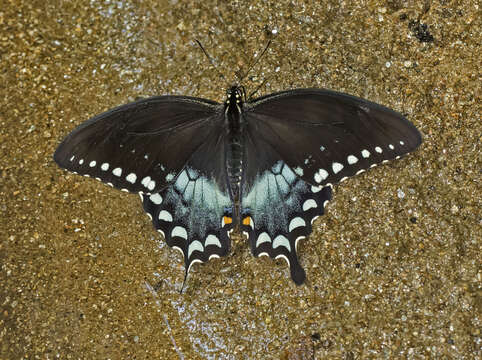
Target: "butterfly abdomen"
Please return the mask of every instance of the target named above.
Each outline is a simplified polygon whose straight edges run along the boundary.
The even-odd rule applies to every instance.
[[[231,194],[234,201],[238,203],[242,176],[244,150],[243,146],[244,126],[244,122],[242,116],[241,117],[243,102],[242,104],[240,89],[236,87],[232,87],[228,92],[228,97],[225,103],[225,125],[227,134],[226,151],[226,168]]]
[[[242,175],[242,167],[243,149],[242,144],[237,136],[232,136],[229,140],[228,145],[228,149],[227,153],[226,162],[227,171],[231,193],[235,201],[239,200],[239,192],[241,183]]]

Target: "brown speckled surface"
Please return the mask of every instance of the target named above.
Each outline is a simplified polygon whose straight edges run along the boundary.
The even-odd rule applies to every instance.
[[[479,1],[361,1],[292,2],[205,2],[194,5],[181,1],[80,1],[3,1],[0,6],[0,351],[0,359],[166,359],[343,358],[476,359],[481,357],[481,164],[481,22]],[[334,201],[329,204],[326,215],[317,221],[313,235],[300,246],[301,261],[307,270],[308,283],[298,288],[291,282],[285,262],[252,258],[243,239],[235,238],[231,256],[194,268],[183,295],[178,293],[183,277],[180,254],[166,246],[155,233],[136,196],[121,193],[95,181],[69,174],[57,168],[50,157],[60,140],[77,125],[97,113],[142,96],[170,93],[200,96],[221,101],[235,71],[244,68],[269,39],[274,39],[271,49],[243,84],[252,90],[268,78],[261,94],[296,87],[325,87],[368,98],[404,113],[423,132],[424,142],[420,149],[406,158],[372,170],[335,187]],[[204,44],[228,79],[220,79],[193,42],[196,37]],[[157,292],[148,289],[159,283]]]

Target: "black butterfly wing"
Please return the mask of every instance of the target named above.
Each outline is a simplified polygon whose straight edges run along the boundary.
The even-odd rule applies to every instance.
[[[205,141],[214,128],[222,124],[222,105],[203,99],[178,96],[160,96],[142,100],[118,107],[99,115],[80,125],[69,134],[58,147],[54,155],[54,159],[60,167],[79,174],[95,178],[125,191],[148,193],[157,193],[175,178],[191,156]]]
[[[254,127],[257,134],[268,142],[300,178],[314,185],[323,185],[332,184],[361,172],[380,163],[399,157],[417,148],[421,142],[421,136],[417,129],[399,113],[372,102],[345,94],[322,89],[298,89],[272,94],[258,99],[246,104],[243,114],[249,127]]]
[[[294,172],[282,159],[280,155],[272,145],[262,136],[254,131],[254,127],[247,127],[245,135],[245,153],[244,157],[245,169],[241,203],[242,222],[241,227],[243,232],[247,235],[253,255],[257,257],[265,255],[274,258],[284,258],[289,264],[292,279],[299,285],[305,281],[305,273],[297,258],[297,249],[298,241],[311,234],[313,221],[324,212],[324,207],[331,198],[331,187],[325,187],[313,186],[298,177]]]
[[[289,262],[292,279],[299,285],[305,280],[305,273],[299,263],[296,253],[297,241],[310,234],[312,222],[323,213],[326,202],[331,199],[331,184],[358,173],[377,164],[400,156],[415,149],[421,142],[421,137],[416,128],[399,114],[383,106],[344,94],[318,89],[299,89],[265,96],[246,104],[243,114],[246,124],[244,171],[241,206],[242,210],[242,229],[248,236],[254,256],[267,255],[273,258],[283,257]]]
[[[152,220],[154,226],[165,238],[168,245],[181,251],[184,257],[186,276],[193,263],[207,261],[212,258],[227,255],[230,248],[229,234],[235,224],[233,220],[233,203],[230,197],[225,166],[225,143],[224,130],[221,125],[212,130],[205,142],[201,145],[188,161],[173,183],[158,193],[149,195],[141,194],[144,208]]]

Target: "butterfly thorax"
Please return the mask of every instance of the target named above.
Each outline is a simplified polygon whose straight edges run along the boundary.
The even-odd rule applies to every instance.
[[[225,129],[227,133],[226,166],[231,194],[236,203],[239,199],[240,187],[242,175],[243,143],[242,141],[244,128],[244,121],[241,114],[243,105],[242,97],[243,95],[243,89],[234,85],[227,92],[227,98],[225,102]]]

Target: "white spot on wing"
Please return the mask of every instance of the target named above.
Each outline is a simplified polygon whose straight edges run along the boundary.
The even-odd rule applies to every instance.
[[[314,175],[314,180],[318,183],[320,183],[322,181],[321,177],[318,173],[317,171]]]
[[[90,167],[94,167],[96,165],[96,161],[91,161],[89,164]]]
[[[119,168],[116,168],[112,171],[113,175],[118,176],[116,177],[120,177],[122,173],[122,169],[118,167]]]
[[[311,190],[313,193],[317,193],[317,192],[321,191],[322,187],[320,186],[311,186]]]
[[[104,163],[101,165],[101,169],[104,171],[107,171],[109,169],[109,165],[108,163]]]
[[[375,146],[375,151],[378,153],[382,153],[383,152],[381,148],[377,146],[376,148]]]
[[[358,158],[357,157],[353,155],[349,155],[347,158],[347,160],[348,164],[352,165],[358,162]]]
[[[190,257],[193,251],[198,251],[202,252],[204,249],[204,248],[201,242],[197,240],[191,243],[188,248],[188,258]]]
[[[343,165],[337,162],[334,162],[332,165],[332,169],[334,173],[335,174],[336,174],[342,170],[343,169]]]
[[[149,198],[154,204],[159,205],[161,204],[163,200],[162,196],[158,193],[156,194],[152,194],[154,195],[149,196]]]
[[[367,150],[365,149],[361,151],[362,156],[364,157],[362,158],[368,158],[370,156],[370,152]]]
[[[72,156],[70,159],[71,162],[74,160],[75,156]]]
[[[286,237],[282,235],[278,235],[273,241],[273,245],[272,243],[273,248],[277,248],[277,247],[281,246],[285,247],[288,251],[291,251],[291,247],[289,241]]]
[[[82,159],[79,160],[79,165],[82,165],[84,162],[84,160]]]
[[[269,235],[265,232],[264,232],[259,235],[256,243],[256,247],[259,247],[262,243],[267,242],[271,242],[271,239]]]
[[[136,174],[132,173],[130,173],[126,178],[127,181],[133,184],[134,184],[137,178]]]
[[[147,186],[148,189],[152,191],[153,189],[154,191],[155,186],[155,182],[156,181],[153,180],[149,181],[149,182]]]
[[[328,173],[325,169],[321,168],[320,168],[317,173],[315,173],[314,177],[315,181],[319,183],[326,179],[327,178],[329,174]]]
[[[175,226],[171,233],[172,238],[173,237],[176,236],[180,237],[184,239],[187,239],[187,234],[186,229],[180,226]]]
[[[306,226],[306,222],[300,217],[295,217],[290,221],[289,228],[289,232],[293,231],[296,228]]]
[[[141,181],[141,184],[146,187],[147,187],[149,183],[151,180],[150,176],[146,176],[148,177],[144,177]]]
[[[394,146],[391,144],[389,144],[388,147],[392,150],[394,150]]]
[[[402,145],[402,146],[406,144],[402,141],[399,141],[400,145]]]
[[[318,172],[322,179],[323,180],[325,180],[328,176],[329,175],[327,171],[325,169],[321,168],[320,168]]]
[[[173,220],[172,215],[167,211],[165,210],[163,210],[159,213],[158,218],[160,220],[166,221],[168,222],[172,222]]]
[[[316,208],[317,206],[317,205],[316,201],[312,199],[307,199],[303,204],[303,211],[306,211],[312,208]]]
[[[212,245],[214,245],[220,248],[221,248],[221,244],[219,240],[215,235],[209,234],[206,238],[205,242],[205,246]]]

